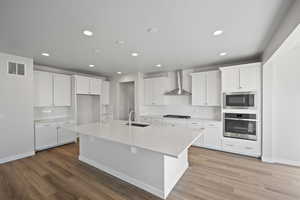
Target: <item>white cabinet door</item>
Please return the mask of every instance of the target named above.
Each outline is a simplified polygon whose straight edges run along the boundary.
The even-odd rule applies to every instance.
[[[239,87],[239,70],[236,68],[232,69],[226,69],[222,70],[222,91],[227,92],[233,92],[238,91]]]
[[[34,73],[34,101],[36,102],[33,104],[37,107],[44,107],[53,106],[53,93],[52,78],[52,74],[48,72],[36,71]]]
[[[101,93],[101,85],[102,81],[101,79],[97,79],[91,78],[90,81],[90,94],[96,95],[100,95]]]
[[[110,85],[109,81],[103,81],[102,84],[102,95],[101,93],[102,97],[101,95],[102,103],[104,105],[109,105],[109,101],[110,95],[109,97],[110,93],[109,91],[110,89]]]
[[[54,105],[57,106],[71,106],[71,77],[67,75],[57,74],[53,74],[53,82],[54,100]]]
[[[144,104],[147,105],[153,105],[153,98],[152,100],[153,94],[153,90],[152,79],[144,79]]]
[[[205,72],[193,75],[192,76],[192,105],[205,106],[207,102],[207,96],[206,98],[207,90],[207,85],[206,76],[206,72]]]
[[[240,78],[240,83],[239,87],[240,91],[255,91],[259,88],[257,88],[259,77],[258,72],[258,68],[256,67],[241,67],[239,72]]]
[[[76,94],[89,94],[90,90],[90,78],[81,76],[75,76],[76,88]]]
[[[219,106],[221,105],[220,101],[221,93],[221,83],[220,79],[221,79],[219,71],[209,71],[211,72],[207,72],[206,79],[207,77],[207,90],[206,88],[207,94],[207,105],[210,106]]]
[[[222,136],[222,129],[220,124],[218,123],[212,122],[208,122],[205,124],[204,135],[204,146],[208,148],[215,149],[219,150],[220,149],[222,148],[221,144],[222,144],[221,140]]]
[[[37,125],[35,128],[35,148],[36,150],[40,150],[49,148],[53,147],[57,145],[57,128],[55,124],[44,124],[42,125]]]
[[[63,129],[59,127],[58,130],[57,134],[58,136],[58,143],[59,145],[75,142],[76,140],[76,134],[74,132]]]
[[[166,78],[162,77],[158,78],[156,78],[152,79],[153,93],[152,92],[153,98],[152,96],[153,104],[156,105],[164,105],[166,104],[165,99],[165,95],[164,93],[166,92],[167,84]]]

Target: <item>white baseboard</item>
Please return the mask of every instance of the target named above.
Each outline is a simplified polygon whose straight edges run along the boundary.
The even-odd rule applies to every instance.
[[[274,159],[266,157],[262,157],[262,161],[265,162],[270,163],[274,163],[288,165],[293,166],[300,167],[300,161],[295,161],[291,160],[283,159],[274,158]]]
[[[10,162],[16,160],[28,157],[35,155],[35,152],[33,151],[28,152],[24,153],[11,156],[3,158],[0,159],[0,164],[7,163],[5,162]]]
[[[123,173],[110,168],[103,165],[95,161],[89,159],[83,156],[79,156],[79,160],[86,163],[103,171],[120,179],[133,185],[137,186],[137,187],[142,189],[159,197],[165,199],[164,191],[161,190],[143,182],[134,178],[130,177],[127,175]]]

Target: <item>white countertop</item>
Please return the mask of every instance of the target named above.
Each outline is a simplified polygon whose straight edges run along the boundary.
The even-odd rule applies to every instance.
[[[191,146],[201,135],[201,131],[188,128],[176,127],[163,127],[159,126],[151,125],[147,127],[138,127],[130,126],[126,125],[127,121],[119,121],[116,120],[105,123],[96,123],[81,125],[69,125],[62,128],[64,128],[75,132],[79,134],[95,137],[110,141],[128,145],[134,147],[140,148],[156,152],[170,156],[174,157],[178,157],[181,153]]]

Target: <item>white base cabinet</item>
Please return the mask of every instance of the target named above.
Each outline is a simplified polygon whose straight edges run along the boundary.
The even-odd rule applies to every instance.
[[[256,157],[260,157],[261,155],[261,146],[259,142],[255,141],[244,140],[231,138],[223,138],[222,143],[222,150],[228,152],[240,154],[250,156]]]
[[[75,142],[77,138],[77,136],[75,133],[61,128],[62,125],[71,124],[67,122],[65,123],[53,123],[49,122],[51,123],[39,123],[35,125],[35,150],[42,150],[50,148],[69,143]]]
[[[48,124],[42,124],[36,125],[35,130],[35,149],[37,150],[41,150],[49,148],[57,145],[57,128],[56,124],[50,124],[46,123]]]

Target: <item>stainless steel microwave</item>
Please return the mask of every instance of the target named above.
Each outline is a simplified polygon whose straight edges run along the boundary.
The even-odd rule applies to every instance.
[[[252,92],[245,92],[241,93],[224,93],[223,100],[224,104],[224,108],[231,109],[255,109],[256,107],[256,93]]]

